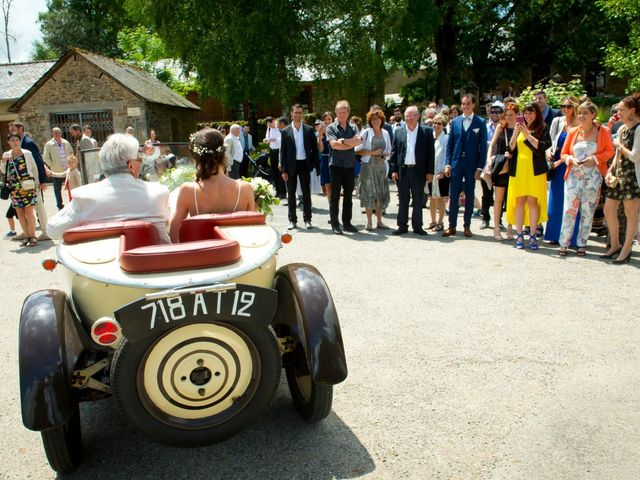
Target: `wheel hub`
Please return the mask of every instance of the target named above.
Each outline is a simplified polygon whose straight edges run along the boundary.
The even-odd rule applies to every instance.
[[[221,413],[228,409],[251,388],[254,364],[250,349],[243,337],[230,328],[214,324],[192,324],[171,331],[159,340],[150,350],[143,367],[143,383],[144,389],[153,407],[170,416],[188,419],[201,419]]]

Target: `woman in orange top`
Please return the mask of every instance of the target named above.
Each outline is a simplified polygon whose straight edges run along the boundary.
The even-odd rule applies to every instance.
[[[586,101],[578,107],[577,117],[579,123],[578,127],[571,129],[563,146],[561,158],[566,164],[564,210],[561,232],[559,241],[560,247],[559,256],[566,256],[568,247],[571,241],[578,211],[581,215],[576,243],[578,248],[577,256],[586,256],[586,247],[600,193],[603,177],[607,171],[607,162],[613,155],[614,151],[609,129],[595,122],[597,108],[591,101]]]

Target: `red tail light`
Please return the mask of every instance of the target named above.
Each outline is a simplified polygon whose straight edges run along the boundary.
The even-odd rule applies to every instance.
[[[114,319],[110,317],[102,317],[93,324],[91,328],[91,337],[98,345],[115,347],[122,337],[121,328],[118,322]]]
[[[50,257],[46,257],[48,258],[43,259],[41,263],[43,268],[48,271],[52,271],[56,268],[57,264],[58,263],[56,259]]]

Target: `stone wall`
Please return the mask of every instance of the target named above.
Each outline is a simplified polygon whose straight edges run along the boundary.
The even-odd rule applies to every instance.
[[[155,129],[159,140],[166,142],[187,142],[190,134],[196,131],[196,117],[197,111],[193,110],[171,107],[167,105],[155,104],[147,104],[147,114],[149,131]]]

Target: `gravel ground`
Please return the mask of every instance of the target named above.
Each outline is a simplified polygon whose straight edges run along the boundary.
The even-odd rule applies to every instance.
[[[304,262],[316,265],[329,284],[340,316],[349,369],[349,379],[334,388],[333,413],[320,424],[308,426],[295,415],[284,380],[270,409],[246,431],[223,443],[199,449],[175,449],[150,442],[122,419],[111,400],[82,405],[84,460],[78,471],[66,478],[319,479],[348,478],[393,479],[640,479],[640,393],[638,295],[640,257],[637,252],[630,265],[614,266],[596,257],[605,250],[602,241],[592,236],[588,257],[561,259],[545,245],[538,252],[520,251],[494,241],[491,230],[480,231],[478,219],[472,224],[473,238],[444,239],[438,235],[392,237],[390,232],[331,235],[328,223],[328,206],[324,197],[314,196],[314,230],[296,232],[294,241],[279,252],[278,263]],[[32,249],[20,249],[15,241],[1,240],[0,260],[5,283],[0,323],[7,334],[0,339],[0,360],[6,365],[8,378],[0,390],[0,478],[56,478],[46,462],[38,434],[21,426],[17,364],[17,327],[23,297],[37,289],[61,287],[61,272],[46,273],[38,267],[41,258],[55,251],[50,241]],[[286,207],[278,206],[272,223],[278,228],[286,226]],[[395,225],[396,198],[393,194],[386,221]],[[364,227],[364,215],[355,207],[354,224]],[[54,205],[52,193],[48,191],[48,208]]]

